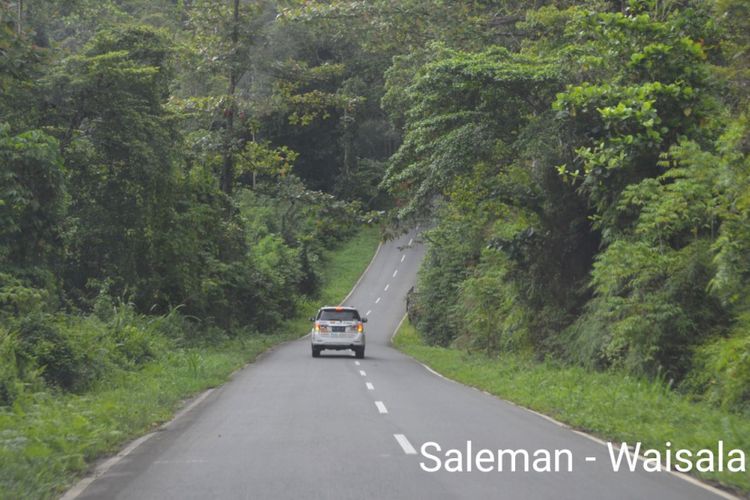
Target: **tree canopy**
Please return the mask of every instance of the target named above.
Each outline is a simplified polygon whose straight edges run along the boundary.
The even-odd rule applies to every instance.
[[[354,231],[358,223],[383,212],[390,232],[423,220],[429,247],[412,304],[417,327],[430,343],[480,349],[492,356],[511,351],[671,380],[675,386],[736,409],[748,406],[750,315],[750,171],[749,154],[750,10],[742,0],[600,0],[374,1],[368,2],[273,0],[180,1],[4,0],[0,3],[0,311],[14,332],[28,315],[89,314],[103,301],[129,301],[141,313],[164,313],[177,306],[187,317],[226,328],[273,323],[318,286],[317,264],[324,250]]]

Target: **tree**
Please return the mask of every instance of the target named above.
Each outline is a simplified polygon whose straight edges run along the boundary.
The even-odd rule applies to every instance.
[[[0,173],[0,253],[6,271],[8,266],[17,269],[54,264],[61,256],[62,235],[61,230],[66,208],[66,197],[63,166],[57,141],[42,131],[34,130],[12,135],[8,124],[0,124],[0,164],[4,165]]]
[[[49,81],[47,108],[60,138],[61,149],[70,173],[70,188],[77,194],[70,205],[74,236],[69,251],[67,278],[72,289],[84,290],[90,280],[100,280],[110,277],[117,283],[115,290],[129,290],[146,303],[159,301],[156,290],[144,280],[154,271],[162,235],[168,231],[173,217],[179,137],[172,119],[162,106],[167,96],[170,73],[168,62],[169,50],[162,35],[148,27],[132,26],[99,33],[82,54],[69,57],[60,64]]]

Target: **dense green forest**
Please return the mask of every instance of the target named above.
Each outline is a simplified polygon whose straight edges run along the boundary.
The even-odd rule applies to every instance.
[[[316,30],[278,24],[273,5],[241,2],[45,1],[1,2],[0,63],[0,406],[10,404],[23,394],[46,390],[81,393],[112,371],[137,369],[175,346],[211,343],[217,339],[271,332],[284,321],[294,317],[300,303],[319,291],[322,253],[357,231],[371,210],[382,205],[376,189],[381,176],[355,177],[354,162],[368,155],[376,170],[384,145],[364,141],[351,124],[362,99],[343,88],[355,69],[316,58],[328,45]]]
[[[83,392],[108,370],[137,368],[170,345],[274,329],[320,286],[319,264],[322,253],[355,232],[360,224],[384,214],[390,232],[424,221],[429,249],[409,313],[428,342],[482,351],[492,356],[511,352],[663,379],[678,389],[736,411],[750,405],[750,94],[750,6],[744,0],[416,1],[325,2],[285,0],[0,0],[0,404],[10,404],[23,392],[44,387]]]
[[[750,259],[750,129],[748,125],[750,5],[745,2],[635,1],[558,3],[524,11],[511,25],[490,6],[484,12],[493,44],[477,36],[438,40],[397,58],[387,72],[383,104],[403,132],[403,143],[390,160],[383,185],[405,201],[396,214],[401,218],[436,213],[435,226],[426,236],[430,246],[412,316],[420,332],[432,343],[486,350],[490,355],[515,350],[540,358],[557,358],[596,369],[615,368],[640,376],[658,377],[673,386],[729,408],[746,410],[750,401],[750,313],[748,305]],[[482,19],[481,11],[466,18]]]

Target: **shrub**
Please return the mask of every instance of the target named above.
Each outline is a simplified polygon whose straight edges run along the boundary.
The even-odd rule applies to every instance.
[[[695,366],[687,382],[688,387],[701,391],[709,401],[728,409],[750,411],[750,314],[746,314],[740,320],[732,335],[711,341],[697,349],[695,359]]]
[[[0,329],[0,405],[11,405],[20,391],[21,387],[16,360],[16,350],[17,346],[15,337],[9,333],[4,329]]]
[[[148,317],[137,314],[131,304],[123,304],[113,308],[112,318],[104,325],[107,335],[114,344],[113,352],[109,353],[113,361],[127,369],[142,365],[151,360],[156,359],[166,350],[168,342],[165,334],[175,335],[175,325],[182,321],[174,308],[170,314],[164,316]],[[90,317],[86,320],[97,322],[94,318]]]
[[[102,330],[92,323],[75,317],[65,318],[41,313],[28,316],[18,321],[18,356],[25,367],[38,367],[44,380],[49,384],[65,390],[77,392],[83,391],[104,374],[110,365],[108,353],[112,346],[107,342]]]

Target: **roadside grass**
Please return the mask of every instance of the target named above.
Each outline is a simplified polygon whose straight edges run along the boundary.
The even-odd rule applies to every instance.
[[[74,477],[86,470],[88,464],[101,456],[115,451],[126,441],[147,432],[171,417],[186,397],[224,382],[230,373],[252,360],[259,354],[285,338],[281,335],[249,337],[241,340],[226,341],[218,347],[209,349],[182,349],[175,351],[135,372],[121,371],[108,378],[97,390],[81,395],[58,395],[39,393],[23,397],[8,410],[0,412],[0,498],[53,498]]]
[[[232,373],[274,345],[299,337],[309,329],[307,318],[317,305],[310,300],[302,306],[297,317],[286,322],[278,332],[259,334],[224,340],[213,346],[176,349],[136,371],[119,371],[111,373],[92,390],[80,395],[43,392],[23,395],[10,407],[0,407],[0,499],[54,498],[75,482],[98,458],[116,451],[126,442],[150,431],[171,418],[187,399],[207,389],[223,384]],[[320,300],[334,303],[343,298],[368,264],[379,241],[379,229],[367,227],[363,229],[354,237],[326,255],[323,264],[324,279]]]
[[[550,416],[575,428],[616,443],[641,441],[642,448],[666,449],[666,442],[671,442],[671,450],[686,449],[696,452],[701,449],[716,450],[718,441],[723,440],[726,451],[737,448],[750,453],[750,420],[747,415],[732,413],[695,401],[670,389],[666,384],[632,377],[619,372],[592,372],[578,367],[528,360],[516,355],[506,354],[493,358],[454,349],[429,346],[424,343],[416,330],[408,321],[404,321],[394,340],[394,346],[449,378]],[[694,473],[702,479],[717,483],[746,496],[750,493],[750,474],[725,472]]]

